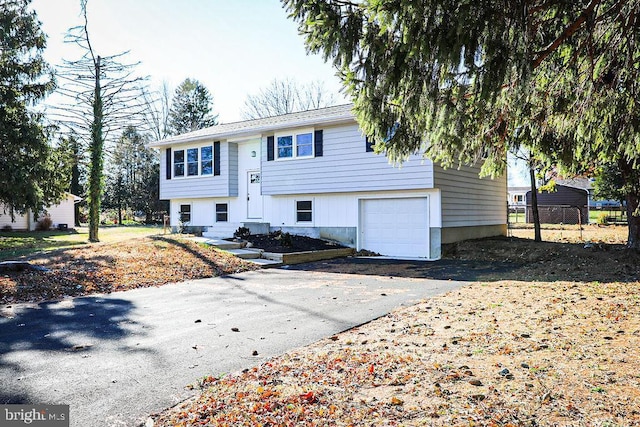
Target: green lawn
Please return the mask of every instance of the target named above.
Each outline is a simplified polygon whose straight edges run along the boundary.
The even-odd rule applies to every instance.
[[[23,256],[51,250],[80,246],[88,244],[88,227],[80,227],[75,230],[63,231],[0,232],[0,260],[14,259]],[[162,228],[157,226],[106,226],[99,229],[99,238],[101,242],[116,242],[138,237],[143,237],[162,233]]]

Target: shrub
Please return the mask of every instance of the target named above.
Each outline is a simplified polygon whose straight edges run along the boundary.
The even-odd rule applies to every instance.
[[[602,212],[598,215],[597,219],[597,223],[602,225],[606,225],[608,222],[608,215],[606,212]]]
[[[293,247],[293,237],[290,233],[286,232],[281,232],[283,231],[279,230],[274,232],[273,231],[272,235],[275,239],[279,241],[281,246],[284,247]]]
[[[234,233],[234,237],[242,239],[244,239],[248,238],[251,234],[250,229],[247,227],[239,227]]]
[[[281,234],[281,245],[284,247],[293,247],[293,237],[290,233],[286,232]]]
[[[2,227],[2,231],[7,232],[9,232],[13,230],[12,226],[8,224],[7,224]]]
[[[36,226],[36,230],[39,231],[47,231],[51,228],[53,223],[50,217],[46,216],[37,221]]]

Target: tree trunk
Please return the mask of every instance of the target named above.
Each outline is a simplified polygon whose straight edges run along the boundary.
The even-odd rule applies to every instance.
[[[626,209],[628,225],[628,235],[627,248],[636,250],[640,250],[640,176],[638,172],[630,161],[622,159],[618,163],[623,179],[624,187],[627,189],[625,198],[626,200]]]
[[[537,187],[536,182],[535,171],[533,167],[530,167],[529,174],[530,172],[531,194],[531,206],[533,218],[534,226],[534,241],[538,242],[542,242],[541,234],[541,230],[537,199]]]
[[[627,247],[631,249],[640,250],[640,216],[638,211],[638,207],[640,200],[639,196],[628,194],[626,198],[626,208],[628,224],[628,236]]]
[[[93,105],[93,112],[92,135],[90,148],[91,160],[89,183],[89,241],[94,242],[99,242],[98,231],[100,220],[100,207],[102,188],[103,148],[104,140],[103,142],[102,128],[103,110],[100,77],[101,73],[100,56],[97,56],[95,64],[95,85]]]

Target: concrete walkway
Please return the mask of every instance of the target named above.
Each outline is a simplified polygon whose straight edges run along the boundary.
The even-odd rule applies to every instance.
[[[159,287],[31,305],[0,306],[0,403],[70,404],[71,426],[129,426],[143,423],[148,415],[173,405],[194,393],[184,388],[203,376],[235,371],[258,364],[267,359],[384,315],[393,309],[461,286],[463,282],[353,275],[271,269]]]

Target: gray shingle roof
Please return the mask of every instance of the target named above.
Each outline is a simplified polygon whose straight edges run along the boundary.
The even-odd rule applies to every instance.
[[[247,136],[287,128],[342,123],[356,120],[351,111],[353,104],[345,104],[336,106],[281,115],[277,116],[217,125],[192,132],[170,137],[163,140],[150,143],[149,147],[158,147],[180,143],[193,142],[204,140],[217,139]]]
[[[588,190],[593,189],[593,184],[591,180],[587,178],[571,178],[569,179],[557,179],[556,184],[579,189]]]

